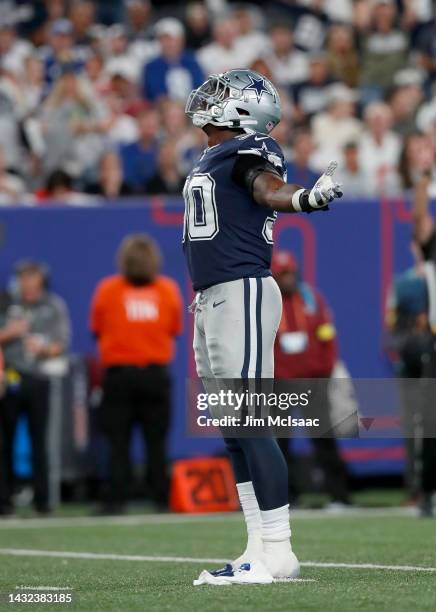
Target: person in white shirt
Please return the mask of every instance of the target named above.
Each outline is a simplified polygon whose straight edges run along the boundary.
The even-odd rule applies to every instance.
[[[317,148],[316,159],[313,160],[317,168],[320,168],[331,159],[337,159],[341,154],[343,146],[348,142],[357,140],[360,136],[362,129],[361,121],[355,117],[355,105],[358,95],[355,91],[340,83],[332,84],[328,89],[327,100],[327,111],[314,115],[311,124],[314,141]]]
[[[138,138],[137,121],[129,114],[125,112],[123,99],[111,92],[105,99],[107,115],[102,122],[102,130],[108,139],[113,144],[125,144],[135,142]]]
[[[294,47],[292,30],[290,26],[286,24],[274,24],[270,30],[270,34],[273,50],[266,58],[272,73],[273,81],[280,86],[288,86],[300,81],[304,81],[308,75],[308,62],[307,55]]]
[[[20,198],[22,198],[25,192],[25,186],[23,181],[18,176],[7,171],[3,149],[0,148],[0,206],[16,204],[20,203]]]
[[[397,167],[401,149],[401,138],[391,130],[392,120],[392,113],[390,108],[387,104],[380,102],[373,102],[367,106],[364,112],[365,129],[360,139],[359,156],[369,184],[372,188],[373,195],[397,195],[400,191],[400,185],[397,171]]]
[[[44,67],[41,60],[38,55],[34,54],[26,57],[23,66],[23,73],[19,81],[24,105],[23,113],[27,116],[37,113],[46,91],[44,76]]]
[[[3,149],[7,167],[19,171],[23,166],[24,160],[22,143],[20,131],[20,124],[26,111],[23,93],[19,84],[13,75],[4,69],[0,69],[0,145]]]
[[[243,65],[240,46],[237,41],[239,32],[237,21],[232,17],[228,17],[217,22],[214,27],[213,32],[213,37],[214,41],[199,50],[196,55],[198,61],[206,74],[214,74],[237,68]]]
[[[338,179],[347,196],[352,199],[357,198],[369,198],[373,193],[372,186],[368,183],[366,175],[362,168],[359,152],[359,147],[357,142],[350,141],[343,148],[341,156],[343,160],[338,169]]]
[[[353,0],[336,0],[333,2],[325,2],[323,7],[327,15],[331,20],[335,22],[346,23],[351,23],[353,19]]]
[[[111,74],[118,69],[120,65],[125,66],[125,70],[128,70],[132,79],[139,82],[141,70],[143,63],[143,58],[132,52],[128,37],[126,28],[120,24],[115,24],[108,29],[108,56],[105,65],[105,73]]]
[[[271,40],[265,33],[256,28],[256,24],[259,28],[260,16],[256,20],[256,15],[247,7],[241,6],[235,10],[234,15],[238,25],[239,33],[236,43],[240,53],[240,65],[251,66],[256,59],[265,57],[271,50]]]
[[[12,21],[0,21],[0,54],[3,68],[17,77],[21,77],[23,73],[25,59],[34,52],[34,47],[29,41],[17,37],[15,27]]]

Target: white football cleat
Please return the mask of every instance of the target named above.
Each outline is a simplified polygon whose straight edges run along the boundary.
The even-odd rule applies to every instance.
[[[220,586],[230,585],[231,583],[226,580],[224,576],[221,576],[220,572],[228,571],[229,575],[233,575],[234,571],[231,565],[227,564],[224,569],[211,572],[204,570],[199,575],[198,579],[193,581],[193,586],[207,585]]]
[[[287,557],[283,558],[279,557],[277,558],[264,555],[264,562],[269,572],[273,577],[273,579],[278,581],[293,580],[300,576],[300,564],[295,554],[292,551]]]
[[[299,577],[300,573],[300,565],[298,559],[293,551],[289,542],[264,542],[264,554],[262,558],[265,566],[274,579],[285,580],[291,580]]]
[[[246,563],[250,563],[254,559],[261,559],[263,555],[263,543],[261,533],[251,533],[248,537],[247,546],[245,550],[238,558],[231,562],[233,569],[237,569],[242,565]]]
[[[217,586],[221,586],[235,584],[271,584],[274,580],[272,576],[261,560],[256,560],[251,563],[244,563],[238,569],[234,570],[230,564],[227,564],[223,570],[219,570],[214,572],[202,571],[198,579],[193,581],[193,585],[197,586],[205,584]]]

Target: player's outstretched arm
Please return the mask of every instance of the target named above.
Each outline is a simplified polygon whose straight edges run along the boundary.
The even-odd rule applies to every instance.
[[[431,180],[431,173],[426,171],[416,183],[413,195],[412,212],[412,216],[415,234],[417,240],[421,245],[428,241],[434,230],[435,224],[428,209],[429,199],[428,190]]]
[[[267,206],[276,211],[289,213],[296,212],[305,212],[310,213],[319,210],[328,210],[328,204],[337,198],[342,197],[343,193],[339,184],[333,181],[333,175],[337,166],[337,162],[331,162],[326,171],[318,180],[313,188],[309,190],[296,185],[291,185],[286,183],[278,176],[270,172],[262,172],[258,174],[253,182],[253,196],[257,203]]]

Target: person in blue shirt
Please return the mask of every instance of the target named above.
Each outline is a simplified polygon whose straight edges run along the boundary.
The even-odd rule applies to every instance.
[[[204,75],[193,53],[184,49],[185,42],[183,25],[177,19],[168,17],[160,20],[154,28],[161,47],[161,52],[159,56],[144,65],[142,93],[144,98],[153,102],[162,97],[168,97],[174,99],[185,100],[192,89],[199,87],[204,80]]]
[[[310,166],[310,158],[313,152],[313,142],[310,130],[306,128],[300,128],[295,135],[293,145],[293,156],[292,160],[286,162],[287,178],[287,182],[291,184],[312,184],[316,182],[318,176]]]
[[[67,19],[62,18],[55,21],[51,24],[49,32],[49,44],[41,50],[40,54],[44,67],[45,81],[49,87],[55,82],[62,72],[66,65],[71,72],[80,73],[84,66],[85,56],[75,44],[72,22]]]
[[[147,184],[156,172],[158,150],[157,135],[159,128],[159,116],[156,110],[142,110],[137,119],[139,137],[137,141],[121,146],[119,152],[123,169],[124,182],[130,188],[133,193],[144,194],[147,190]]]

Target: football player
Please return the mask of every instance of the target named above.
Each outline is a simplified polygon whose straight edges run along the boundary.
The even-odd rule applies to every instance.
[[[282,303],[280,292],[270,270],[273,241],[273,227],[278,211],[287,213],[325,211],[331,201],[342,196],[341,188],[332,178],[336,165],[334,161],[311,189],[286,183],[284,156],[279,146],[269,134],[280,121],[281,111],[279,95],[270,81],[252,70],[239,69],[211,76],[197,89],[191,92],[186,105],[186,112],[195,126],[200,128],[208,135],[208,145],[194,166],[185,183],[184,250],[196,295],[193,345],[198,376],[204,380],[216,378],[229,379],[274,378],[273,355],[274,341],[281,317]],[[240,502],[247,526],[248,542],[243,554],[222,570],[203,572],[195,583],[226,584],[230,582],[268,583],[276,579],[295,578],[299,573],[298,561],[291,548],[286,463],[274,438],[225,438],[235,474]]]

